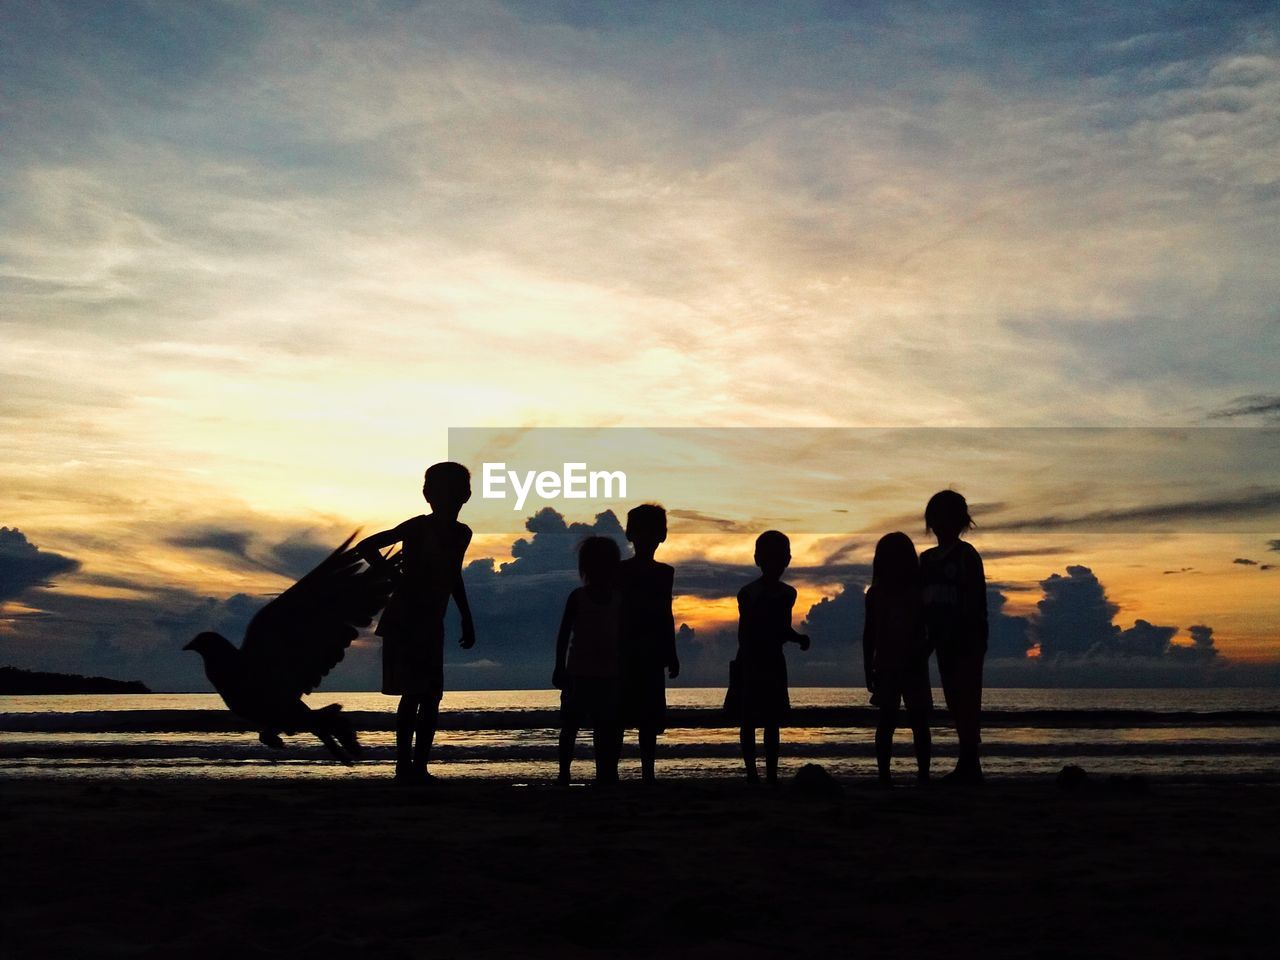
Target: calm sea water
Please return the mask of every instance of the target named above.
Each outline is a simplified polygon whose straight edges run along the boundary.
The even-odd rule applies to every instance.
[[[392,767],[394,698],[372,693],[316,693],[308,701],[314,708],[336,701],[356,715],[366,758],[350,767],[335,763],[312,736],[287,737],[288,750],[272,751],[259,744],[253,733],[237,729],[216,694],[99,695],[0,697],[0,777],[387,777]],[[984,766],[993,777],[1043,776],[1074,762],[1097,774],[1143,773],[1151,777],[1280,779],[1280,689],[1187,689],[1096,690],[990,689],[985,694]],[[432,770],[441,776],[502,778],[514,781],[548,780],[555,776],[557,692],[541,691],[451,691],[445,695]],[[815,761],[844,778],[873,777],[872,711],[845,709],[833,723],[831,709],[865,708],[865,694],[845,688],[799,688],[792,691],[795,724],[783,731],[783,774]],[[660,773],[672,777],[732,777],[740,771],[736,730],[724,724],[718,711],[723,690],[674,688],[667,693],[675,721],[660,741]],[[945,773],[955,752],[955,736],[941,718],[933,733],[937,769]],[[909,732],[898,733],[896,767],[907,777],[912,769]],[[633,734],[624,753],[623,776],[639,776]],[[590,776],[590,748],[584,735],[579,750],[581,776]]]

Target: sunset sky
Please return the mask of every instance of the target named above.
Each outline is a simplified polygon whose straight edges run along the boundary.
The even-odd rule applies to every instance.
[[[1249,468],[1207,458],[1195,472],[1152,449],[1148,468],[1112,478],[1108,509],[1167,504],[1188,523],[1156,531],[1138,514],[1104,528],[1080,522],[1089,506],[1018,462],[923,476],[886,456],[876,476],[895,496],[873,499],[862,473],[828,504],[857,520],[796,536],[797,615],[849,626],[877,534],[900,526],[927,547],[919,512],[933,490],[954,483],[974,504],[989,579],[1027,635],[1028,668],[1050,627],[1113,603],[1116,628],[1177,627],[1146,659],[1099,647],[1092,666],[1126,680],[1217,667],[1234,682],[1277,682],[1280,646],[1280,9],[1273,3],[1039,4],[1015,14],[1003,3],[150,3],[23,0],[0,8],[0,527],[0,664],[141,678],[161,688],[204,689],[198,661],[178,648],[196,629],[234,627],[355,528],[379,529],[421,511],[421,470],[448,453],[448,428],[609,427],[1218,427],[1248,431]],[[491,608],[488,633],[450,676],[527,683],[551,661],[544,611],[562,603],[573,536],[542,514],[526,531],[479,531],[469,575]],[[686,576],[678,606],[709,666],[718,664],[772,484],[761,483],[758,508],[673,537],[664,553]],[[851,639],[831,639],[804,680],[840,679],[856,659]],[[546,566],[510,564],[515,539],[541,530]],[[377,650],[364,640],[336,684],[365,684]],[[600,506],[560,507],[568,520],[589,523]],[[708,512],[664,497],[669,511]]]

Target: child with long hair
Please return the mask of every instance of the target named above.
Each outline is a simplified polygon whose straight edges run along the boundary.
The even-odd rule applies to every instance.
[[[559,783],[568,785],[578,732],[585,724],[591,724],[597,784],[616,783],[621,737],[619,714],[620,619],[622,599],[616,583],[621,556],[617,542],[608,537],[593,536],[585,538],[578,549],[578,566],[583,585],[573,590],[568,597],[557,638],[552,684],[561,690],[561,730],[559,740]]]
[[[866,593],[863,650],[867,687],[879,712],[875,741],[879,780],[886,784],[891,783],[890,768],[892,745],[900,709],[904,704],[913,736],[919,782],[928,782],[931,756],[930,716],[933,706],[928,667],[930,651],[921,604],[919,562],[913,543],[905,533],[895,531],[880,538],[874,552],[872,583]]]

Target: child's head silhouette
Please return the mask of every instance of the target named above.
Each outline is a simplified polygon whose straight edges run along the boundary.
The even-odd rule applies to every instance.
[[[790,543],[786,535],[777,530],[767,530],[756,539],[754,558],[756,564],[766,576],[777,578],[785,571],[791,560]]]
[[[975,524],[970,516],[965,498],[958,492],[948,489],[934,494],[928,502],[925,512],[926,531],[935,534],[941,540],[951,540],[959,537],[961,533],[972,528]]]
[[[469,501],[471,495],[470,474],[467,468],[462,464],[450,461],[435,463],[427,469],[424,477],[423,496],[432,506],[434,510],[456,510]]]
[[[589,586],[610,584],[614,580],[621,558],[621,553],[617,542],[611,538],[602,536],[591,536],[584,539],[578,546],[578,569],[583,582]]]
[[[627,540],[636,545],[645,544],[655,546],[665,541],[667,534],[666,512],[662,506],[655,504],[643,504],[633,508],[628,512],[625,533]]]
[[[872,582],[874,586],[891,589],[908,589],[916,583],[919,566],[917,554],[910,537],[903,532],[895,531],[884,536],[878,541],[874,551]]]

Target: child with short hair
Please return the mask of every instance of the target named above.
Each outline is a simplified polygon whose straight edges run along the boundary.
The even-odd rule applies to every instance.
[[[737,698],[740,712],[740,742],[748,781],[757,783],[755,728],[763,728],[766,757],[766,778],[769,783],[776,783],[780,744],[780,727],[790,709],[786,660],[783,649],[785,643],[796,642],[803,652],[809,649],[810,639],[792,628],[792,613],[797,594],[795,589],[780,579],[791,560],[789,539],[779,531],[769,530],[757,537],[754,559],[762,575],[744,586],[737,595],[739,611],[737,669],[740,691]]]
[[[569,593],[558,634],[552,682],[561,692],[561,730],[559,740],[559,784],[568,785],[576,740],[581,725],[591,724],[597,784],[616,783],[621,739],[619,716],[619,641],[622,598],[616,583],[621,556],[618,544],[609,537],[593,536],[584,539],[578,549],[578,566],[583,585]]]
[[[938,545],[925,551],[920,558],[922,597],[929,641],[935,649],[944,696],[957,731],[960,753],[955,770],[942,779],[954,783],[982,783],[983,777],[979,755],[983,664],[988,642],[988,623],[985,576],[981,557],[974,547],[959,537],[974,526],[965,498],[954,490],[942,490],[929,499],[925,512],[926,530],[935,534]]]
[[[931,754],[930,716],[933,704],[928,665],[930,651],[920,598],[919,563],[913,543],[905,533],[895,532],[883,536],[876,545],[873,561],[872,585],[866,590],[863,649],[867,688],[880,712],[875,737],[879,781],[890,784],[890,761],[899,708],[905,704],[913,736],[919,782],[928,782]]]
[[[622,649],[621,666],[623,725],[637,727],[643,781],[655,781],[656,739],[665,727],[666,705],[666,678],[676,679],[680,669],[675,643],[674,615],[672,611],[674,572],[672,567],[655,559],[656,549],[667,538],[666,510],[655,504],[643,504],[628,511],[625,532],[634,549],[634,556],[622,561],[619,568],[619,585],[622,596]]]
[[[471,498],[470,475],[466,467],[456,462],[440,462],[426,469],[422,494],[431,507],[431,513],[410,518],[394,528],[363,539],[356,548],[372,567],[387,563],[379,551],[396,543],[402,544],[400,578],[375,631],[383,640],[382,693],[400,696],[396,725],[396,781],[403,783],[424,782],[431,778],[427,770],[443,689],[444,616],[451,596],[462,618],[461,648],[470,649],[475,643],[474,627],[462,577],[462,563],[473,534],[470,528],[457,520],[462,506]]]

